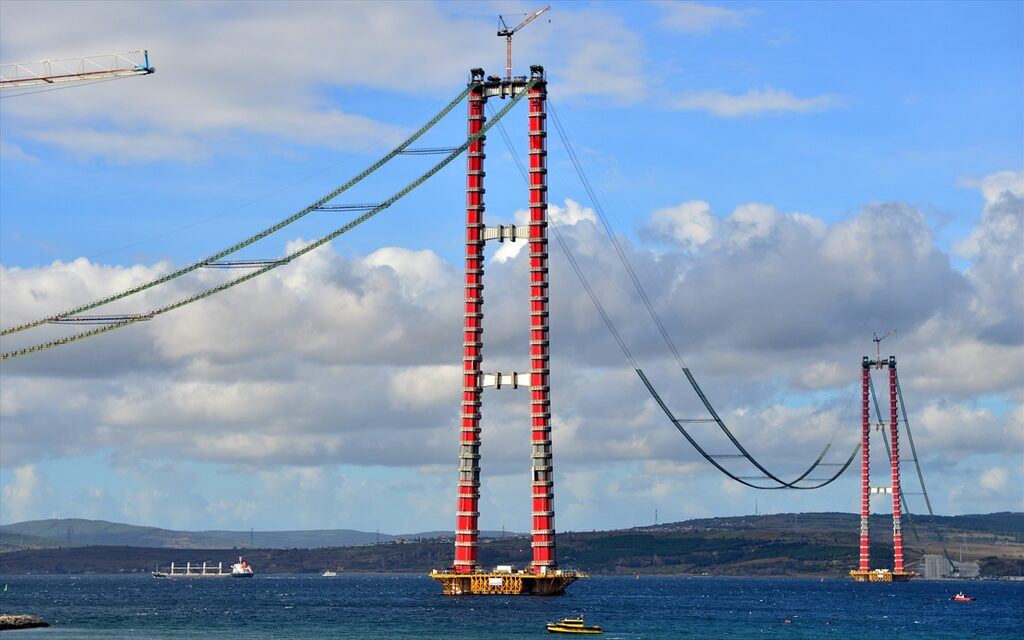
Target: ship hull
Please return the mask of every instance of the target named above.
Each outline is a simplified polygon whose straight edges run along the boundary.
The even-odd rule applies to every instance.
[[[231,573],[177,573],[161,572],[150,572],[154,578],[188,579],[231,578],[252,578],[254,573],[235,574]]]
[[[181,573],[153,572],[150,574],[155,578],[191,579],[210,578],[227,578],[232,577],[231,574],[226,573],[216,574],[207,573],[207,574],[196,573],[190,574]]]

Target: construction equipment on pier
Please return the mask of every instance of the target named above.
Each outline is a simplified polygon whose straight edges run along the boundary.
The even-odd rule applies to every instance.
[[[496,33],[500,37],[505,37],[506,41],[507,64],[505,82],[512,82],[512,36],[524,27],[542,14],[550,10],[549,5],[531,14],[514,27],[509,28],[506,23],[503,16],[499,14],[499,20],[503,28]]]

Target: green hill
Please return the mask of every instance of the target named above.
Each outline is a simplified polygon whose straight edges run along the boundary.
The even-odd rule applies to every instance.
[[[558,554],[561,566],[608,574],[814,575],[839,577],[856,564],[858,552],[857,515],[826,512],[822,514],[790,514],[703,519],[616,531],[559,533]],[[309,573],[338,568],[348,571],[397,572],[424,572],[451,564],[452,540],[439,538],[414,542],[383,539],[381,544],[350,546],[246,550],[245,557],[262,573]],[[997,513],[939,518],[937,534],[919,522],[919,537],[906,532],[907,563],[919,563],[924,553],[941,553],[944,547],[956,555],[963,549],[964,559],[980,561],[983,575],[1024,575],[1024,513]],[[0,554],[0,573],[133,573],[149,571],[157,564],[233,560],[239,553],[237,548],[159,548],[98,546],[25,549]],[[528,535],[483,539],[479,556],[484,566],[513,563],[521,566],[529,562],[531,549]],[[886,516],[871,517],[873,566],[886,567],[891,561],[891,520]],[[35,524],[18,530],[37,531],[44,525]],[[42,532],[52,534],[56,526]]]
[[[346,529],[301,530],[291,531],[237,531],[225,530],[181,531],[96,520],[70,518],[27,521],[0,526],[0,551],[41,548],[86,546],[90,545],[189,549],[272,548],[306,548],[359,546],[405,539],[409,540],[440,537],[444,532],[429,532],[397,535]],[[504,534],[494,531],[481,531],[481,537],[497,537]]]

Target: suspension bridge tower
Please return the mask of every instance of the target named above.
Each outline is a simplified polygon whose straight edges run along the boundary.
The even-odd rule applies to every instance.
[[[859,564],[857,569],[850,571],[851,578],[859,582],[904,582],[910,580],[916,573],[905,568],[904,561],[901,515],[900,457],[899,442],[899,414],[897,368],[895,355],[884,358],[877,354],[875,360],[865,356],[862,361],[861,463],[861,511],[859,537]],[[893,555],[893,569],[870,569],[870,543],[869,532],[870,498],[876,494],[892,494]],[[879,432],[884,442],[888,430],[890,466],[890,485],[871,486],[870,469],[870,446],[872,429]],[[887,371],[889,395],[889,422],[883,421],[882,414],[878,412],[878,423],[872,425],[870,411],[872,391],[872,369]],[[881,341],[876,335],[876,343]]]
[[[551,444],[551,421],[549,369],[546,107],[546,82],[542,66],[530,66],[530,76],[485,77],[481,68],[470,71],[468,129],[470,138],[479,134],[484,126],[486,101],[490,98],[516,98],[526,92],[529,130],[529,222],[526,227],[511,225],[486,226],[484,222],[485,137],[477,137],[467,149],[467,183],[463,377],[454,564],[448,569],[431,572],[446,594],[557,595],[583,574],[558,569],[556,561]],[[530,439],[532,462],[532,563],[519,569],[509,564],[486,569],[480,564],[478,552],[480,480],[481,408],[485,388],[514,393],[528,390],[530,398]],[[529,372],[483,373],[483,335],[484,247],[487,241],[527,241],[529,252]]]

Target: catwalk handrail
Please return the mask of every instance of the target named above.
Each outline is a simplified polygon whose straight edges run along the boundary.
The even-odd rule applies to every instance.
[[[97,329],[69,336],[6,353],[0,354],[0,360],[6,360],[66,344],[108,332],[174,310],[228,289],[282,266],[338,237],[373,217],[412,191],[439,171],[464,152],[470,144],[481,137],[525,96],[527,92],[538,81],[534,80],[528,83],[524,90],[511,99],[493,119],[484,125],[478,133],[468,137],[465,142],[425,173],[370,211],[345,225],[309,244],[283,257],[279,261],[220,285],[143,314],[137,317]]]
[[[841,476],[852,463],[860,449],[861,443],[857,443],[846,461],[834,475],[819,482],[819,484],[807,486],[797,486],[796,484],[804,479],[813,469],[817,467],[827,451],[831,448],[832,442],[828,444],[811,467],[796,479],[788,483],[769,476],[781,484],[777,486],[765,486],[753,484],[743,477],[735,475],[715,460],[714,456],[706,452],[696,441],[681,425],[641,369],[637,368],[636,372],[652,397],[672,423],[697,452],[722,473],[734,480],[751,488],[765,490],[789,489],[806,490],[818,489],[832,483]]]
[[[943,553],[951,570],[956,570],[955,565],[945,545],[945,540],[938,527],[924,480],[912,434],[910,425],[899,382],[897,372],[896,383],[898,401],[911,449],[921,489],[930,518],[932,532],[943,545]],[[902,484],[900,490],[901,503],[916,540],[920,542],[920,537],[907,503],[903,489]],[[876,395],[873,382],[869,380],[869,384],[876,415],[879,423],[883,423],[880,407]],[[888,442],[883,438],[887,456],[891,464],[892,459],[891,452]]]
[[[683,367],[684,375],[714,421],[725,434],[740,454],[770,479],[788,488],[810,488],[808,487],[795,487],[794,484],[802,480],[813,471],[824,457],[833,444],[839,432],[834,433],[832,439],[824,448],[814,464],[801,475],[790,483],[786,482],[772,473],[754,458],[746,450],[725,424],[709,401],[694,377],[688,368]],[[850,462],[856,454],[856,448],[851,456]],[[836,479],[838,475],[829,480],[825,485]],[[817,486],[826,486],[822,484]]]
[[[656,326],[666,345],[683,372],[689,383],[715,422],[739,453],[743,457],[768,478],[786,487],[796,488],[771,472],[747,451],[716,412],[692,374],[685,364],[678,349],[665,326],[631,263],[616,236],[599,197],[589,180],[576,154],[573,146],[553,104],[551,108],[552,121],[580,181],[585,190],[609,240],[640,298]],[[818,459],[819,463],[834,441],[837,435],[833,435],[833,440],[827,444]],[[794,482],[802,480],[814,467],[814,466]],[[566,245],[559,239],[564,249]],[[614,336],[617,330],[612,330]]]
[[[180,277],[236,252],[262,239],[267,237],[302,218],[357,184],[396,157],[411,144],[421,137],[442,119],[467,96],[472,87],[467,87],[428,122],[384,156],[347,182],[291,216],[219,252],[143,284],[71,309],[60,313],[1,330],[0,337],[33,328],[108,304],[170,281]]]
[[[671,417],[671,414],[640,368],[613,321],[604,308],[578,263],[570,247],[562,235],[559,226],[551,219],[549,228],[553,231],[557,242],[568,260],[574,272],[601,318],[628,361],[638,374],[652,396]],[[803,480],[819,465],[834,443],[838,431],[807,470],[795,479],[788,483],[769,474],[780,485],[765,487],[751,484],[728,471],[714,459],[727,456],[708,454],[680,423],[685,421],[672,418],[673,424],[696,450],[717,468],[731,478],[753,488],[764,489],[796,488],[795,484]],[[529,183],[527,172],[503,126],[499,124],[498,129],[525,182]],[[730,437],[740,453],[735,455],[725,454],[731,457],[741,457],[753,461],[751,457],[735,439],[712,409],[713,418],[707,421],[716,421],[719,425]],[[859,443],[846,463],[825,463],[830,466],[842,465],[840,472],[825,484],[832,481],[848,467],[859,449]],[[556,125],[559,129],[563,144],[569,153],[569,143],[564,131],[556,121]],[[579,176],[587,187],[587,182],[581,166],[574,162]],[[704,398],[703,393],[697,384],[697,394]],[[592,199],[597,198],[589,188],[588,192]],[[635,285],[642,289],[638,282],[634,281]],[[685,367],[684,371],[692,379]],[[605,230],[611,233],[607,225]],[[599,206],[595,201],[595,207]]]
[[[899,493],[902,515],[905,515],[913,533],[915,540],[920,541],[920,536],[915,522],[909,509],[908,503],[905,497],[906,494],[901,483]],[[882,415],[880,405],[878,401],[873,381],[869,377],[869,386],[872,403],[878,424],[885,424]],[[889,442],[884,436],[881,440],[883,444],[889,464],[892,465],[892,454]]]

